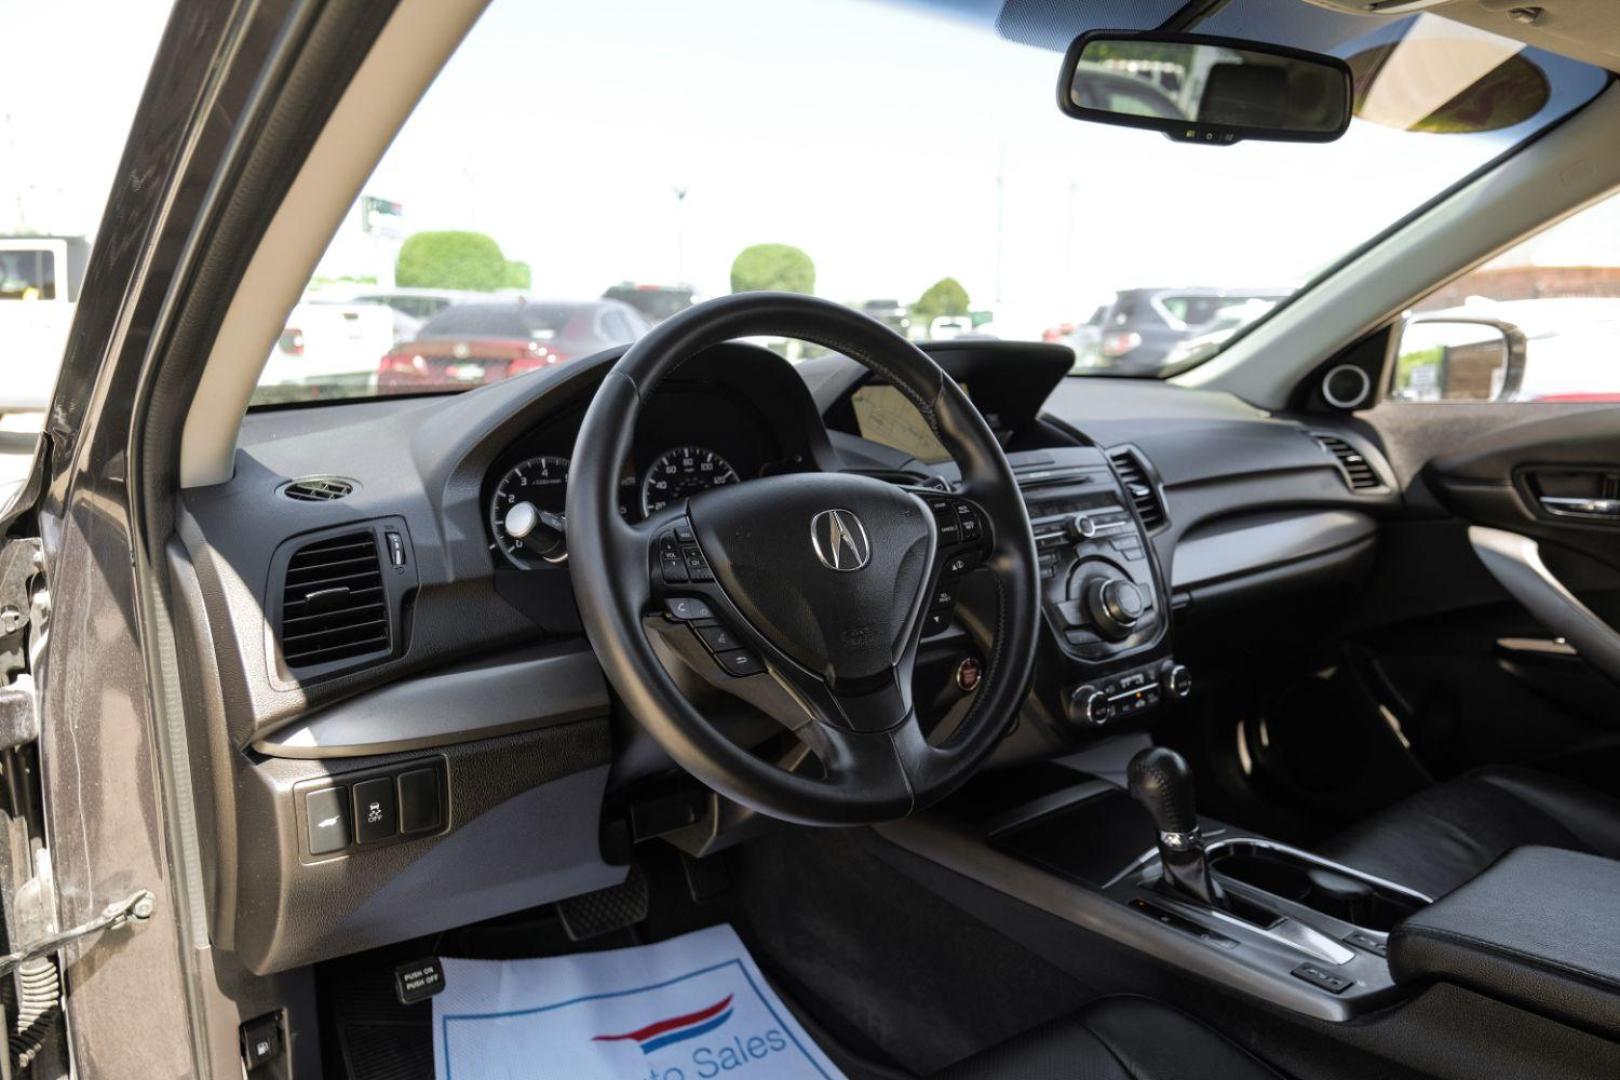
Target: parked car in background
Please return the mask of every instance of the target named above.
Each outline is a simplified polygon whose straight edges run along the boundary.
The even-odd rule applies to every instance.
[[[908,307],[896,299],[875,299],[865,301],[859,305],[859,309],[868,316],[882,323],[902,336],[911,337],[912,322]]]
[[[346,288],[323,290],[316,298],[322,300],[343,300],[347,302],[385,305],[394,312],[395,343],[414,339],[426,321],[447,308],[459,304],[486,302],[494,298],[494,294],[463,290],[412,287],[351,286]]]
[[[1154,375],[1166,368],[1172,350],[1181,342],[1209,331],[1223,314],[1261,300],[1273,307],[1293,291],[1287,288],[1256,288],[1246,289],[1141,287],[1118,291],[1097,325],[1096,359],[1085,367],[1089,372],[1125,375]]]
[[[460,388],[494,382],[633,341],[651,328],[647,319],[633,306],[613,300],[577,301],[519,301],[455,304],[427,321],[415,340],[394,347],[383,356],[378,372],[378,391],[395,392],[440,388]]]
[[[256,403],[270,403],[371,393],[377,371],[377,358],[394,346],[394,312],[382,304],[307,300],[293,309],[264,370]]]
[[[1173,346],[1164,361],[1163,370],[1168,373],[1183,370],[1208,358],[1218,352],[1234,334],[1270,312],[1279,301],[1268,297],[1255,297],[1223,309],[1213,320],[1203,326],[1197,334],[1190,336]]]
[[[974,327],[972,319],[966,315],[957,316],[945,315],[934,318],[929,325],[929,339],[936,341],[952,340],[973,333]]]
[[[0,340],[6,341],[6,354],[0,364],[0,413],[42,412],[50,399],[75,310],[89,252],[89,241],[79,236],[28,236],[24,237],[0,237]]]
[[[688,285],[661,285],[644,283],[624,282],[606,289],[602,299],[615,301],[629,305],[641,314],[649,325],[654,325],[694,304],[697,298],[694,289]]]
[[[1113,304],[1107,303],[1095,307],[1088,318],[1082,323],[1072,324],[1066,323],[1050,329],[1043,334],[1043,340],[1069,345],[1075,354],[1073,371],[1080,372],[1097,366],[1100,362],[1100,346],[1102,335],[1102,326]]]

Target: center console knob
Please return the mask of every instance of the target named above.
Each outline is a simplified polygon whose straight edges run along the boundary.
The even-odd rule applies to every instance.
[[[1098,578],[1089,583],[1086,588],[1086,606],[1095,624],[1105,637],[1118,640],[1128,637],[1132,629],[1140,619],[1145,609],[1145,602],[1141,591],[1135,583],[1122,578]]]
[[[1187,698],[1192,690],[1192,678],[1189,669],[1184,665],[1177,663],[1170,663],[1161,670],[1160,683],[1165,693],[1177,698]]]
[[[1071,521],[1071,529],[1079,539],[1091,539],[1096,536],[1099,528],[1095,520],[1084,513],[1077,513]]]
[[[1070,698],[1070,715],[1075,721],[1101,727],[1110,718],[1111,708],[1107,695],[1092,685],[1086,684],[1075,689]]]

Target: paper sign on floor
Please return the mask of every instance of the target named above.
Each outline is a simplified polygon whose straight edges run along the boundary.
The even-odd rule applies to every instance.
[[[433,999],[435,1063],[439,1080],[843,1080],[842,1074],[807,1036],[768,985],[732,928],[722,925],[650,946],[535,960],[499,961],[444,960],[445,990]]]

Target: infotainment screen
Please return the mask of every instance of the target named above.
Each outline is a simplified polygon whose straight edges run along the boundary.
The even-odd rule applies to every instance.
[[[851,400],[860,435],[864,438],[898,450],[926,463],[935,464],[950,460],[950,456],[934,434],[915,405],[896,387],[885,385],[866,385],[854,390]]]

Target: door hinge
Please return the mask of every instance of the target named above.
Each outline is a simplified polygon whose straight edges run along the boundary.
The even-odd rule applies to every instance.
[[[155,896],[148,890],[141,889],[106,907],[97,917],[70,929],[47,935],[22,948],[0,957],[0,977],[7,975],[20,965],[30,960],[54,954],[73,942],[95,934],[117,929],[128,924],[144,922],[151,917],[155,908]]]
[[[8,539],[0,549],[0,684],[8,684],[28,667],[28,632],[32,623],[49,611],[48,597],[38,583],[44,572],[43,546],[38,537]]]

